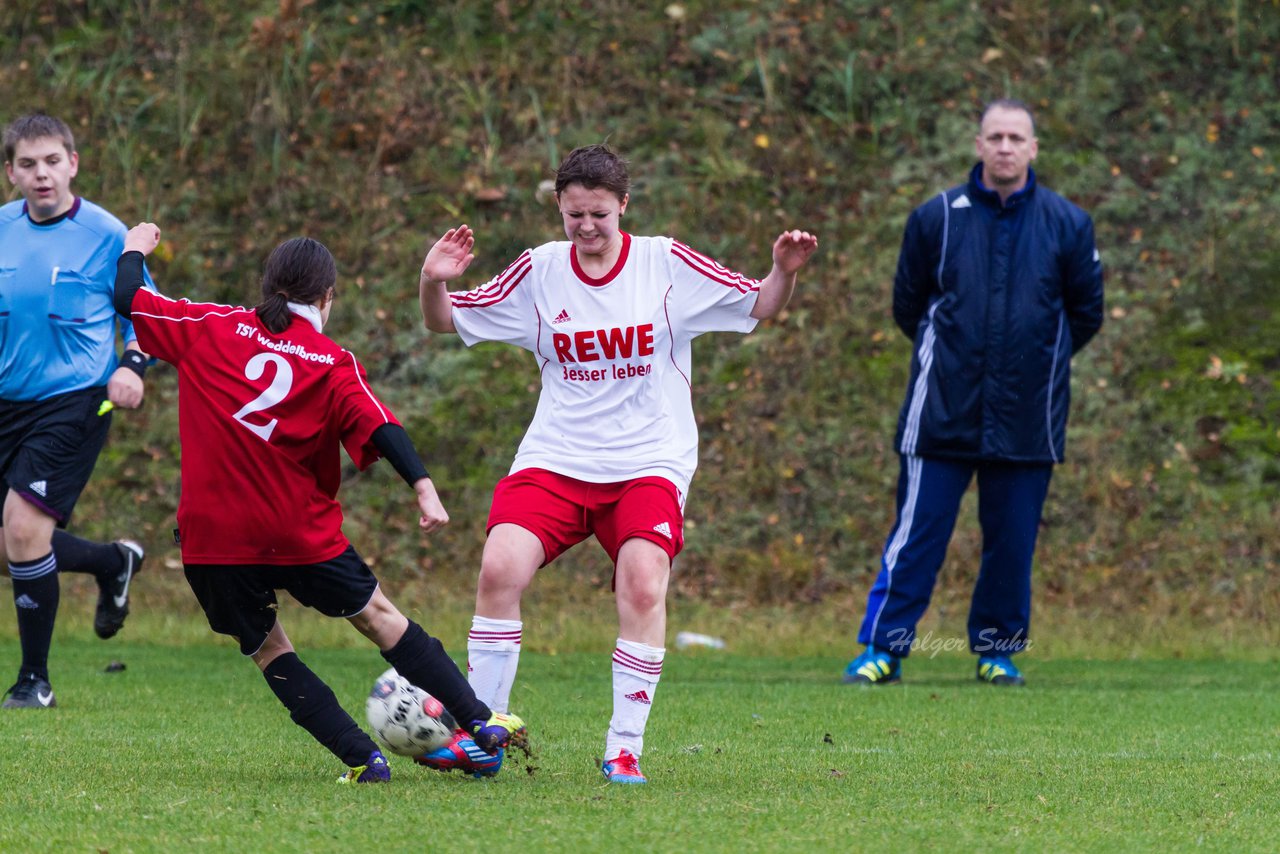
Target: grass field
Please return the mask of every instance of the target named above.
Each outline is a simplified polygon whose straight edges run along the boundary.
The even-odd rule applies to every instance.
[[[289,721],[253,668],[225,641],[146,618],[129,624],[127,636],[104,644],[70,614],[56,639],[54,684],[61,706],[52,712],[6,712],[1,716],[0,851],[221,851],[422,850],[551,851],[627,849],[661,851],[912,851],[1278,850],[1280,837],[1274,798],[1280,763],[1275,705],[1280,673],[1267,662],[1026,658],[1029,688],[997,690],[973,681],[971,657],[953,652],[910,659],[902,685],[863,690],[838,684],[844,656],[770,657],[711,651],[669,652],[652,719],[643,766],[652,783],[644,788],[609,787],[596,770],[608,713],[608,653],[525,653],[512,705],[530,721],[534,756],[513,762],[492,782],[440,774],[394,758],[392,785],[348,788],[333,782],[343,768]],[[326,678],[359,721],[368,687],[385,665],[371,648],[326,641],[328,629],[290,614],[304,659]],[[6,631],[0,655],[6,669],[17,660],[16,643]],[[113,658],[127,663],[123,673],[101,672]]]

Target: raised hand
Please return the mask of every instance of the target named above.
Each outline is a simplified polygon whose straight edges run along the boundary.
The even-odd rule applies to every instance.
[[[157,247],[160,240],[161,232],[160,228],[153,223],[146,222],[136,225],[127,232],[123,252],[140,251],[144,256],[149,254]]]
[[[782,233],[774,243],[772,251],[773,261],[784,274],[793,274],[803,266],[817,249],[818,243],[816,235],[800,230],[791,230]]]
[[[472,251],[475,242],[473,233],[469,226],[463,224],[446,232],[431,248],[424,259],[421,274],[423,281],[446,282],[460,276],[469,266],[476,256]]]

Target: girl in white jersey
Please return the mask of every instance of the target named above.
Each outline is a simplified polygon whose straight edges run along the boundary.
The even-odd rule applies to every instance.
[[[696,466],[697,430],[691,403],[690,345],[693,338],[710,331],[751,331],[759,320],[774,317],[790,300],[798,271],[817,248],[816,236],[796,229],[782,233],[772,246],[773,268],[763,280],[747,279],[671,238],[631,236],[619,229],[628,204],[630,182],[625,161],[603,144],[574,149],[557,170],[555,191],[568,242],[553,242],[525,252],[494,279],[474,290],[449,294],[446,283],[462,274],[473,260],[474,233],[465,224],[449,231],[429,250],[422,267],[419,293],[425,324],[433,332],[458,332],[468,346],[481,341],[504,341],[532,351],[542,373],[542,388],[536,411],[509,473],[495,488],[468,646],[471,683],[481,701],[505,711],[517,667],[522,631],[520,597],[538,569],[593,533],[614,562],[619,635],[613,657],[614,712],[607,734],[602,772],[613,783],[645,783],[638,764],[649,711],[663,664],[666,623],[665,599],[672,559],[682,549],[683,501]]]

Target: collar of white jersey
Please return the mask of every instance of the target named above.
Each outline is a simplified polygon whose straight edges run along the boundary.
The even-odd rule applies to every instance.
[[[323,329],[323,322],[320,308],[312,304],[307,304],[292,302],[288,302],[287,306],[290,311],[308,321],[315,329],[320,334]]]

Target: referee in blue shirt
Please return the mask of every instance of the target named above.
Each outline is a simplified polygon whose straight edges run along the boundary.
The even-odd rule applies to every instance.
[[[79,162],[73,136],[65,122],[39,113],[14,120],[3,132],[6,175],[22,197],[0,207],[0,471],[5,489],[0,537],[0,565],[11,575],[22,658],[18,677],[0,708],[45,708],[57,705],[49,680],[48,657],[59,600],[59,572],[83,572],[96,576],[100,593],[93,627],[101,638],[111,638],[121,627],[128,612],[128,588],[144,557],[141,546],[127,539],[101,545],[75,537],[63,531],[105,441],[114,407],[135,408],[142,404],[147,357],[138,349],[131,324],[117,319],[112,302],[115,271],[126,233],[124,225],[104,209],[71,193]],[[116,357],[117,322],[125,345],[123,356]]]

